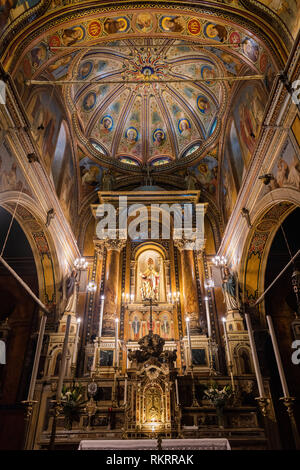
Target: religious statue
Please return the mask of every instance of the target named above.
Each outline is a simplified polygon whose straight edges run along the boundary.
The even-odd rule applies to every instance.
[[[148,258],[148,266],[144,273],[141,273],[142,281],[142,285],[141,290],[142,298],[143,300],[147,299],[158,300],[159,294],[158,288],[159,286],[159,273],[155,270],[153,258]]]
[[[223,290],[224,300],[226,304],[227,311],[237,310],[239,309],[238,294],[238,285],[235,277],[234,274],[230,273],[230,271],[226,266],[224,269],[224,274],[222,286]]]
[[[113,188],[114,181],[114,177],[109,169],[103,173],[102,180],[102,190],[107,191],[111,191]]]
[[[186,189],[189,190],[196,190],[197,188],[197,179],[191,170],[187,170],[187,173],[185,177]]]
[[[65,308],[65,312],[69,312],[76,313],[77,295],[77,278],[78,274],[76,270],[74,269],[71,273],[71,275],[67,278],[66,283],[66,295],[67,303]]]

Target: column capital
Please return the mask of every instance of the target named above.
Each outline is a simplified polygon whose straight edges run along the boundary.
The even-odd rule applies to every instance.
[[[126,240],[118,239],[106,239],[105,241],[104,239],[104,244],[107,250],[110,251],[116,251],[120,252],[126,245]]]

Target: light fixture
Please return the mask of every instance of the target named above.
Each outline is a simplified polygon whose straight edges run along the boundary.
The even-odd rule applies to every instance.
[[[97,284],[93,281],[90,281],[87,286],[87,291],[90,292],[95,292],[97,288]]]
[[[212,259],[213,263],[217,266],[225,266],[227,264],[227,260],[225,256],[221,255],[223,256],[216,256]]]
[[[84,259],[86,258],[76,258],[74,262],[74,267],[78,270],[85,270],[87,268],[88,264],[88,262]]]
[[[77,323],[80,324],[81,320],[81,318],[77,318]]]
[[[212,279],[207,279],[204,283],[205,288],[208,289],[213,288],[214,286],[214,280]]]
[[[190,319],[189,317],[186,317],[186,321],[187,323],[191,320]]]
[[[225,323],[226,322],[226,318],[224,317],[222,317],[222,322]]]

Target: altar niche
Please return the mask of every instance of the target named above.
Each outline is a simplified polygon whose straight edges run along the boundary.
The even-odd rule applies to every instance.
[[[150,249],[145,249],[137,256],[136,261],[135,286],[135,298],[137,303],[141,303],[150,298],[156,302],[166,302],[166,292],[165,279],[164,260],[162,255],[158,250]]]

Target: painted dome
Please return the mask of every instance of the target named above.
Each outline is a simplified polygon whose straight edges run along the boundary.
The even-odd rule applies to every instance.
[[[82,137],[101,153],[109,157],[134,164],[169,162],[178,159],[200,148],[215,131],[220,112],[221,90],[220,82],[210,80],[219,74],[217,66],[213,59],[199,48],[164,39],[149,42],[143,47],[129,40],[111,42],[87,52],[75,61],[72,71],[72,80],[77,82],[70,87],[68,96],[71,111],[76,109],[77,129]]]

